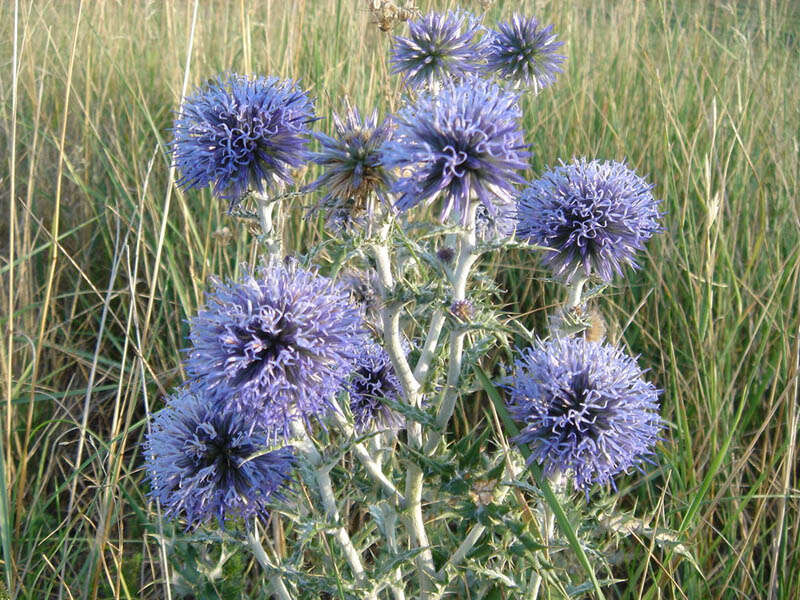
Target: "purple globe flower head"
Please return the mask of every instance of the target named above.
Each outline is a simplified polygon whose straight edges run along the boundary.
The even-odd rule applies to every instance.
[[[422,94],[415,104],[402,111],[397,119],[398,129],[393,142],[384,147],[384,161],[387,167],[403,169],[404,175],[397,180],[392,191],[400,196],[395,205],[399,210],[406,210],[424,201],[431,201],[438,196],[442,197],[441,219],[445,220],[454,208],[464,224],[468,222],[470,198],[477,198],[493,217],[496,213],[494,199],[507,202],[511,200],[514,184],[523,182],[517,171],[526,168],[529,153],[523,139],[517,94],[479,78],[473,78],[445,86],[438,95]]]
[[[634,258],[635,252],[644,248],[646,241],[662,230],[659,220],[662,215],[651,192],[653,186],[637,175],[623,163],[582,159],[550,170],[524,190],[517,202],[517,234],[519,238],[552,249],[544,255],[543,263],[552,269],[555,275],[568,280],[596,275],[606,282],[610,281],[615,273],[620,274],[625,263],[638,268]]]
[[[310,124],[314,119],[313,104],[295,82],[274,77],[248,77],[232,73],[220,77],[186,99],[174,124],[174,139],[171,144],[174,163],[181,173],[178,184],[185,188],[202,188],[211,185],[215,194],[230,201],[232,209],[249,190],[263,193],[285,183],[292,183],[291,169],[303,165],[308,157],[306,147]]]
[[[350,397],[350,410],[354,417],[356,432],[360,434],[373,429],[401,429],[404,425],[404,418],[395,412],[385,403],[386,398],[395,402],[401,401],[401,384],[395,373],[394,368],[386,351],[375,342],[367,341],[362,346],[356,358],[355,367],[347,387]]]
[[[645,380],[636,360],[614,346],[574,337],[553,339],[523,351],[515,364],[515,373],[506,379],[505,385],[510,392],[509,411],[513,418],[526,425],[514,440],[518,444],[530,444],[532,452],[528,460],[542,465],[546,474],[571,473],[577,487],[588,493],[593,483],[613,482],[612,478],[617,474],[641,463],[650,454],[662,427],[657,399],[659,391]]]
[[[379,149],[392,138],[392,125],[387,118],[379,124],[376,110],[363,121],[358,109],[348,104],[343,118],[334,113],[333,120],[336,132],[335,138],[319,133],[312,134],[322,145],[322,151],[310,154],[311,160],[323,166],[323,174],[306,188],[309,192],[323,187],[327,192],[320,205],[335,209],[344,208],[354,214],[369,208],[369,199],[373,194],[386,202],[385,192],[394,180],[384,167]]]
[[[258,269],[254,275],[245,274],[241,280],[224,283],[217,280],[204,308],[190,320],[190,342],[186,364],[189,374],[208,390],[209,395],[220,404],[245,413],[263,428],[289,436],[292,420],[320,418],[332,407],[331,399],[352,369],[353,361],[364,338],[362,311],[352,304],[347,290],[327,278],[293,264],[272,263]]]
[[[478,72],[483,59],[484,43],[478,37],[483,29],[476,17],[465,11],[450,11],[446,14],[431,12],[416,20],[409,21],[409,38],[395,36],[391,59],[393,73],[401,73],[407,85],[416,88],[424,86],[432,87],[436,84]]]
[[[559,65],[565,60],[565,56],[555,53],[564,43],[556,40],[552,24],[541,29],[535,17],[526,18],[515,14],[509,22],[498,24],[498,30],[490,35],[486,52],[486,71],[495,72],[502,78],[522,85],[532,87],[535,94],[553,83],[557,73],[563,72]]]
[[[144,450],[151,497],[160,501],[168,518],[185,518],[188,530],[215,518],[222,528],[231,521],[253,517],[266,518],[269,501],[282,497],[281,490],[289,481],[294,462],[293,447],[286,446],[268,451],[270,438],[263,430],[255,428],[243,413],[221,409],[200,387],[178,389],[168,400],[167,406],[153,416],[151,431],[146,435]]]

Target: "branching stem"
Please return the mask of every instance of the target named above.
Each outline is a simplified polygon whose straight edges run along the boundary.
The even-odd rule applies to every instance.
[[[438,444],[452,416],[458,396],[459,383],[462,367],[464,337],[466,333],[465,329],[456,327],[452,330],[449,337],[450,350],[445,393],[441,404],[437,412],[436,421],[438,431],[431,433],[424,448],[427,453],[432,452]],[[453,302],[460,302],[466,300],[466,288],[471,268],[478,259],[476,232],[476,217],[478,202],[474,199],[469,206],[467,227],[458,234],[458,246],[456,260],[456,267],[453,273],[452,283],[453,287]]]
[[[275,569],[262,544],[256,530],[248,530],[247,535],[248,545],[257,561],[268,573],[272,573]],[[294,600],[285,584],[281,576],[276,574],[270,574],[270,583],[273,591],[277,596],[279,600]]]
[[[284,256],[283,239],[283,227],[284,219],[280,194],[275,198],[271,198],[264,194],[255,194],[257,205],[257,213],[262,232],[265,251],[269,260],[280,259]]]
[[[341,518],[336,502],[329,473],[330,466],[324,464],[321,455],[308,435],[305,429],[300,423],[293,422],[293,432],[296,439],[294,443],[305,456],[307,461],[314,469],[315,480],[320,494],[327,519],[334,524],[333,533],[344,554],[346,559],[355,578],[360,581],[365,580],[365,572],[360,555],[353,544],[347,530],[339,522]],[[366,597],[372,600],[376,600],[377,596],[373,593],[369,593]]]

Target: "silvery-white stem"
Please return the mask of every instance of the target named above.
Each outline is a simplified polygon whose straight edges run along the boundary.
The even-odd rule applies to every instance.
[[[395,288],[395,282],[392,274],[388,243],[389,224],[385,224],[378,233],[378,241],[373,244],[383,304],[382,314],[384,341],[384,347],[389,355],[402,386],[406,401],[412,406],[416,406],[419,401],[418,394],[419,384],[412,372],[402,348],[400,335],[399,320],[401,307],[390,300]],[[425,529],[421,506],[422,486],[422,470],[413,462],[408,468],[406,480],[405,496],[409,519],[409,530],[415,547],[424,549],[417,555],[416,562],[420,583],[420,600],[426,599],[430,585],[430,580],[434,572],[433,559]],[[422,448],[422,431],[419,423],[410,421],[407,426],[409,442],[412,446],[418,448]]]
[[[270,572],[274,568],[258,536],[256,531],[250,531],[248,528],[247,537],[248,545],[257,561],[266,571]],[[292,596],[279,575],[270,575],[270,583],[273,591],[280,600],[293,600]]]
[[[399,324],[399,320],[401,307],[388,300],[394,291],[394,279],[392,273],[387,236],[389,232],[389,224],[384,224],[378,233],[379,240],[372,245],[374,255],[376,263],[383,305],[382,312],[384,347],[390,358],[408,400],[411,400],[418,390],[419,385],[412,372],[402,347]]]
[[[476,232],[476,220],[477,210],[479,202],[473,198],[470,203],[466,227],[459,233],[458,237],[459,241],[458,252],[456,259],[456,266],[453,277],[453,292],[454,300],[456,301],[465,299],[466,293],[466,286],[470,270],[473,265],[479,256],[476,252],[477,241]]]
[[[413,460],[408,467],[406,481],[406,495],[409,518],[409,527],[415,548],[422,548],[416,559],[416,563],[420,587],[419,600],[426,600],[431,590],[431,583],[435,573],[433,558],[424,522],[421,505],[423,482],[423,472]]]
[[[441,310],[435,310],[430,321],[427,335],[421,350],[420,356],[413,372],[415,379],[422,385],[426,379],[438,344],[441,331],[445,321],[445,313]]]
[[[588,279],[583,277],[576,280],[568,286],[568,296],[565,305],[565,311],[570,311],[581,305],[582,293],[584,286]]]
[[[459,242],[456,259],[456,266],[453,276],[453,302],[466,300],[466,287],[470,270],[480,255],[476,250],[477,243],[475,227],[478,202],[474,200],[470,203],[467,226],[459,235]],[[458,385],[461,372],[463,357],[463,344],[466,331],[461,328],[454,328],[450,334],[450,350],[445,395],[437,413],[436,423],[440,432],[444,432],[453,413],[458,396]],[[443,433],[431,432],[425,447],[426,452],[431,452],[439,442]]]
[[[284,254],[283,245],[283,218],[282,207],[280,199],[271,198],[264,194],[254,194],[257,201],[257,212],[267,255],[270,260],[276,259],[281,260]]]
[[[292,429],[295,438],[293,442],[305,456],[308,462],[314,469],[315,480],[322,499],[327,519],[333,523],[339,523],[340,517],[329,473],[330,467],[323,464],[322,457],[309,437],[303,425],[298,422],[293,422]],[[342,550],[354,576],[358,580],[364,580],[365,572],[361,558],[345,528],[340,525],[336,525],[333,531],[334,535]],[[377,596],[373,593],[369,593],[366,597],[372,600],[377,600]]]

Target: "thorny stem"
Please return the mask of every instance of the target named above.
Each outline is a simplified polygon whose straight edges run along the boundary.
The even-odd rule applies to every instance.
[[[567,300],[565,304],[565,311],[570,311],[580,306],[582,302],[582,294],[583,288],[588,279],[583,277],[576,280],[568,286],[567,292],[568,294]]]
[[[313,467],[317,486],[321,496],[327,519],[332,523],[338,523],[341,519],[336,503],[329,472],[330,466],[323,464],[322,457],[311,440],[302,424],[294,422],[292,428],[296,440],[295,444],[305,456],[309,464]],[[354,546],[346,529],[341,525],[334,525],[334,535],[342,550],[355,578],[362,582],[365,578],[365,571],[359,554]],[[376,600],[377,596],[373,593],[368,593],[366,597],[371,600]]]
[[[394,294],[395,286],[394,279],[392,274],[387,237],[391,226],[387,223],[381,227],[378,233],[379,240],[372,246],[376,262],[383,305],[381,313],[383,324],[384,347],[389,355],[396,373],[401,383],[406,396],[410,400],[416,395],[419,385],[412,372],[402,348],[399,325],[400,310],[403,308],[389,298]]]
[[[280,195],[275,198],[271,198],[264,194],[254,194],[257,201],[257,212],[264,242],[266,253],[269,260],[277,259],[280,260],[283,256],[284,252],[283,243],[283,226],[284,220]]]
[[[373,244],[383,304],[382,312],[384,344],[403,388],[405,398],[411,406],[417,406],[419,399],[418,395],[419,383],[415,377],[403,352],[400,340],[399,319],[402,307],[391,299],[395,290],[395,283],[392,273],[388,242],[390,224],[384,224],[378,234],[379,241]],[[421,505],[422,495],[422,471],[413,461],[408,467],[405,492],[406,504],[409,517],[409,529],[414,546],[423,550],[416,557],[416,562],[421,591],[420,598],[427,599],[431,578],[434,574],[433,558],[424,524]],[[409,443],[418,450],[422,448],[422,432],[420,424],[416,422],[409,422],[407,428]]]
[[[266,552],[254,527],[252,531],[248,529],[247,535],[248,545],[258,563],[269,573],[273,571],[275,567],[272,564]],[[270,583],[273,591],[277,596],[279,600],[294,600],[286,587],[281,576],[273,573],[270,577]]]
[[[440,310],[436,310],[433,314],[430,321],[427,334],[417,363],[413,372],[414,376],[421,386],[426,380],[438,344],[441,331],[446,319],[444,311]]]
[[[436,420],[438,432],[431,432],[425,447],[426,452],[430,453],[438,444],[452,416],[458,396],[458,385],[462,367],[464,337],[467,333],[463,328],[457,327],[450,332],[450,350],[445,395],[437,413]],[[458,245],[455,270],[453,274],[453,301],[463,301],[466,297],[466,287],[470,270],[478,258],[476,232],[476,217],[478,202],[474,200],[470,203],[469,209],[467,227],[458,234]]]

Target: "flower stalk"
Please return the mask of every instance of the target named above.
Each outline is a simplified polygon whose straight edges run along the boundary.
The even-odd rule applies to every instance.
[[[462,370],[464,337],[467,331],[462,327],[455,327],[451,332],[449,338],[450,350],[445,392],[442,402],[438,409],[436,418],[437,432],[430,432],[425,448],[427,453],[432,452],[438,444],[452,416],[458,396],[460,375]],[[453,291],[453,302],[463,302],[466,298],[466,288],[471,268],[478,259],[480,254],[477,250],[476,227],[476,215],[479,202],[474,197],[469,206],[467,225],[458,235],[458,247],[456,259],[456,267],[453,273],[452,281]]]
[[[281,201],[279,196],[272,198],[262,193],[256,193],[255,196],[257,203],[257,212],[262,232],[262,240],[265,253],[269,261],[275,260],[279,260],[284,256],[283,237],[284,221]]]
[[[372,245],[376,262],[383,303],[382,315],[383,325],[384,347],[389,355],[402,386],[406,400],[410,406],[419,406],[419,384],[413,373],[402,349],[399,326],[399,320],[402,307],[390,298],[395,293],[395,283],[391,268],[391,262],[387,237],[390,230],[390,223],[382,226],[378,234],[378,241]],[[426,598],[430,587],[430,580],[434,573],[434,564],[429,542],[425,528],[421,505],[423,484],[422,471],[413,461],[408,468],[406,479],[405,495],[410,534],[415,547],[422,549],[415,559],[420,583],[420,599]],[[420,450],[423,444],[421,425],[414,421],[408,421],[407,428],[409,443]]]
[[[247,534],[247,544],[254,556],[257,562],[269,573],[273,573],[275,569],[258,535],[257,531],[254,526],[253,530],[248,529]],[[269,577],[272,590],[280,600],[294,600],[280,575],[272,574]]]
[[[330,465],[323,464],[323,459],[303,425],[295,421],[291,427],[296,441],[294,442],[309,464],[313,468],[316,485],[322,500],[326,518],[334,525],[333,532],[335,537],[356,580],[362,582],[366,579],[364,566],[359,553],[356,549],[346,529],[339,522],[341,518],[337,505],[329,473]],[[377,596],[371,591],[366,597],[372,600],[377,600]]]

